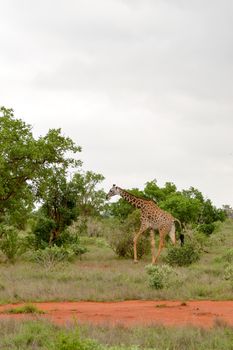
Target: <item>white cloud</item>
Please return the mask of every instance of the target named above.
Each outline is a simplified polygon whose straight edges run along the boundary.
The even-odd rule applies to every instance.
[[[180,187],[196,186],[218,205],[225,203],[233,204],[233,190],[231,185],[233,168],[233,147],[231,133],[233,125],[232,113],[233,109],[233,25],[232,16],[233,4],[231,0],[160,1],[144,0],[93,0],[43,1],[38,2],[9,0],[1,3],[0,40],[0,104],[14,108],[17,115],[33,125],[37,135],[46,132],[49,127],[59,127],[83,147],[82,157],[85,167],[103,173],[106,178],[105,186],[117,183],[123,187],[142,187],[146,181],[157,178],[159,182],[172,181]]]

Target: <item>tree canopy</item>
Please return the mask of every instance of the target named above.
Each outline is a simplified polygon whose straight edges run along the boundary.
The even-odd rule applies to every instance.
[[[42,184],[45,184],[45,180],[52,174],[54,165],[59,169],[68,169],[69,166],[76,166],[81,164],[80,160],[75,159],[72,155],[81,151],[81,147],[75,145],[75,143],[68,137],[63,136],[60,129],[50,129],[46,135],[37,139],[33,136],[32,127],[20,119],[15,118],[12,109],[7,109],[1,106],[0,111],[1,115],[0,120],[0,137],[1,141],[0,146],[0,218],[9,215],[10,212],[21,212],[32,207],[35,199],[40,197],[40,193],[42,189]],[[68,152],[71,156],[67,156]]]

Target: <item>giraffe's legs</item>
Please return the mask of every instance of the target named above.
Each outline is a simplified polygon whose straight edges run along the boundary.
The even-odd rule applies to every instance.
[[[160,240],[159,241],[159,245],[158,252],[156,256],[152,262],[154,264],[156,263],[164,246],[165,237],[166,233],[166,231],[161,231],[163,230],[159,231]]]
[[[154,231],[152,228],[150,231],[151,242],[151,246],[152,260],[152,264],[155,264],[156,259],[155,258],[155,242]]]
[[[176,229],[174,224],[173,224],[170,231],[169,230],[169,235],[173,244],[175,245],[176,243],[176,237],[175,233]]]
[[[133,242],[134,240],[134,262],[136,263],[138,262],[137,255],[137,242],[140,235],[144,232],[146,228],[142,225],[139,230],[138,233],[135,234],[134,238]]]

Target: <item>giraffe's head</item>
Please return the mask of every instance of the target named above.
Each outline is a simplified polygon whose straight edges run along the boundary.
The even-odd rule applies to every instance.
[[[113,196],[115,195],[119,195],[120,194],[119,187],[118,187],[114,184],[110,190],[109,191],[107,195],[106,196],[107,201],[109,199]]]

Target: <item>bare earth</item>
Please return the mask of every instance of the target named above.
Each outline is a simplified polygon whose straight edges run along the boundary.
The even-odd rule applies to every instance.
[[[25,319],[44,318],[48,319],[58,324],[66,324],[74,321],[98,324],[115,325],[119,324],[127,326],[140,325],[156,324],[168,326],[177,326],[192,325],[206,327],[211,327],[217,322],[223,322],[229,325],[233,326],[233,301],[190,301],[186,302],[176,301],[125,301],[121,302],[54,302],[32,303],[40,310],[42,310],[46,313],[41,315],[22,314],[7,314],[6,310],[13,307],[23,306],[25,304],[4,305],[0,306],[0,319],[13,318]]]

